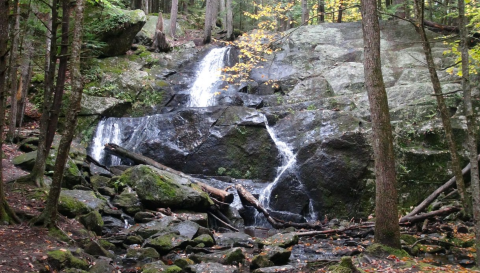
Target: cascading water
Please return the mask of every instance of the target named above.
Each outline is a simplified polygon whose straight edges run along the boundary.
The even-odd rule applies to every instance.
[[[294,154],[291,147],[286,143],[280,140],[276,135],[273,129],[268,124],[266,116],[264,116],[266,129],[280,152],[282,157],[283,164],[278,168],[277,175],[273,182],[268,185],[261,193],[259,197],[259,201],[265,209],[269,209],[269,207],[272,191],[287,170],[293,170],[296,166],[296,154]],[[312,201],[310,199],[309,204],[309,215],[305,216],[307,221],[316,221],[316,215],[315,215]],[[264,217],[257,212],[255,217],[257,225],[265,225],[265,221]]]
[[[120,158],[113,155],[106,154],[104,150],[104,145],[108,143],[113,143],[121,146],[131,151],[136,152],[138,147],[144,140],[143,138],[160,133],[158,128],[149,124],[149,116],[141,118],[135,119],[134,128],[132,135],[128,137],[128,140],[122,141],[121,137],[122,123],[122,118],[110,118],[104,119],[99,123],[90,147],[89,152],[90,156],[99,162],[107,166],[119,165],[121,162]],[[189,90],[190,98],[187,107],[204,107],[213,106],[217,103],[214,97],[222,82],[220,79],[221,70],[229,60],[230,47],[214,48],[202,59],[198,66],[195,80]]]
[[[101,163],[105,165],[111,166],[120,164],[120,158],[112,155],[106,156],[104,149],[105,144],[109,143],[120,144],[121,141],[120,136],[120,128],[118,122],[119,118],[108,118],[100,121],[98,125],[94,136],[92,142],[90,149],[90,155],[96,160]]]
[[[221,70],[224,66],[224,56],[229,53],[230,48],[226,47],[222,48],[216,48],[211,50],[205,57],[200,64],[197,72],[195,81],[190,89],[190,96],[189,107],[206,107],[215,105],[215,98],[214,98],[216,90],[221,82],[220,80]]]

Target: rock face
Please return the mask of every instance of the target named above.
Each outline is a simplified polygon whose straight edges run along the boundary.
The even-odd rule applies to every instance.
[[[330,214],[340,217],[364,216],[373,207],[373,161],[370,140],[371,133],[369,109],[363,74],[363,39],[360,22],[306,26],[289,33],[289,40],[280,42],[275,45],[279,50],[276,54],[268,56],[263,68],[254,69],[247,81],[237,88],[232,87],[218,96],[218,106],[193,108],[188,107],[188,86],[195,74],[194,65],[166,59],[159,62],[182,64],[156,75],[168,80],[169,99],[165,107],[155,108],[153,115],[142,118],[108,119],[121,129],[120,146],[142,154],[182,172],[201,175],[215,175],[276,181],[268,195],[268,207],[274,212],[290,213],[290,219],[306,218],[315,219]],[[432,89],[421,46],[416,43],[418,36],[413,27],[403,22],[383,22],[381,26],[382,66],[394,128],[402,205],[409,206],[417,203],[438,184],[451,176],[446,165],[448,152],[436,111],[435,97],[431,96]],[[446,98],[452,113],[454,130],[460,148],[463,144],[465,122],[460,113],[461,99],[455,95]],[[440,68],[454,64],[454,58],[442,53],[448,48],[435,41],[432,45],[435,61]],[[438,70],[444,93],[461,89],[454,76]],[[276,179],[278,167],[285,163],[279,143],[294,156],[295,164]],[[279,86],[273,89],[268,80],[275,80]],[[196,60],[193,53],[186,53],[189,59]],[[435,38],[435,33],[429,33],[429,38]]]

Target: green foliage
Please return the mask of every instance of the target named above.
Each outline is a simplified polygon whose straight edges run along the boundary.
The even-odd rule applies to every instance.
[[[217,171],[218,176],[219,175],[223,175],[226,171],[226,168],[222,167],[219,167]]]

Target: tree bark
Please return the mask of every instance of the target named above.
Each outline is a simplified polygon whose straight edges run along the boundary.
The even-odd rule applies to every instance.
[[[340,0],[340,3],[338,11],[337,23],[342,23],[343,13],[343,8],[344,10],[343,4],[343,0]]]
[[[303,0],[301,1],[302,9],[302,18],[301,16],[302,25],[306,25],[308,24],[309,16],[308,6],[308,2],[307,0]]]
[[[178,10],[178,0],[172,0],[171,15],[171,21],[170,19],[171,25],[170,23],[171,33],[172,39],[175,39],[176,31],[176,26]]]
[[[7,50],[8,40],[8,24],[9,4],[9,0],[0,0],[0,132],[3,132],[4,128],[5,110],[6,81],[6,68],[8,49]],[[0,225],[7,224],[12,224],[19,221],[15,214],[10,208],[6,200],[4,191],[3,174],[2,160],[0,160]],[[4,146],[3,145],[3,134],[0,134],[0,147]]]
[[[227,34],[226,39],[230,41],[234,40],[233,29],[233,17],[232,4],[232,0],[226,0],[226,4],[227,14],[226,18],[227,28]]]
[[[227,20],[226,5],[226,1],[224,0],[220,0],[220,10],[222,25],[222,29],[225,30],[227,29]]]
[[[373,136],[372,140],[375,163],[376,187],[375,220],[375,242],[396,248],[400,248],[400,235],[398,217],[398,198],[396,186],[395,157],[393,146],[393,140],[387,96],[383,79],[381,67],[380,48],[380,31],[377,13],[376,0],[361,0],[362,19],[362,23],[364,46],[364,63],[365,83],[369,99]]]
[[[188,179],[199,185],[201,187],[215,198],[225,203],[232,203],[234,198],[233,194],[223,190],[217,189],[206,184],[198,181],[192,177],[187,175],[183,173],[170,168],[154,160],[137,153],[131,152],[113,143],[109,143],[104,146],[107,152],[113,153],[122,157],[125,157],[130,159],[137,164],[143,164],[152,166],[158,169],[167,171]]]
[[[462,66],[462,85],[464,101],[464,113],[467,123],[467,147],[466,151],[471,165],[471,180],[470,180],[472,196],[472,202],[475,236],[476,249],[480,249],[480,182],[478,161],[476,153],[477,149],[477,136],[476,132],[477,128],[475,112],[473,110],[471,88],[470,86],[468,37],[467,28],[468,21],[465,14],[465,0],[458,0],[459,23]],[[477,265],[480,264],[480,255],[477,255],[476,260]]]
[[[421,38],[429,72],[441,117],[451,157],[452,166],[452,170],[456,178],[456,183],[463,207],[467,213],[471,211],[466,196],[466,191],[461,168],[460,161],[453,135],[450,118],[449,111],[446,106],[442,91],[441,85],[435,67],[430,45],[423,25],[424,19],[424,4],[423,0],[414,0],[415,17],[416,21],[414,25]]]
[[[213,10],[214,4],[214,0],[206,0],[205,22],[204,25],[204,32],[203,43],[206,44],[210,43],[211,41],[212,27]]]
[[[33,180],[33,183],[38,187],[44,187],[44,174],[46,157],[48,156],[48,151],[46,145],[46,137],[48,128],[49,114],[49,110],[51,106],[52,97],[54,85],[55,71],[57,56],[56,52],[57,46],[56,39],[57,41],[58,14],[57,5],[59,0],[51,0],[50,3],[52,10],[49,20],[46,38],[45,70],[44,89],[44,101],[42,107],[42,115],[40,121],[40,125],[39,142],[35,164],[30,175],[25,178],[25,180]]]
[[[318,3],[318,7],[317,11],[318,15],[318,23],[322,23],[325,22],[325,4],[324,0],[319,0]]]
[[[70,13],[70,0],[63,0],[62,3],[61,44],[60,48],[59,65],[57,76],[57,80],[55,88],[55,92],[52,106],[49,113],[49,119],[47,132],[46,139],[46,146],[45,146],[47,154],[53,142],[58,123],[62,102],[65,86],[66,76],[68,61],[69,33]]]
[[[15,19],[14,26],[11,30],[11,37],[10,60],[10,75],[9,79],[11,84],[10,87],[10,106],[9,126],[6,138],[7,141],[12,142],[15,136],[16,126],[16,116],[17,109],[18,75],[18,55],[20,36],[20,9],[19,0],[14,0]]]
[[[36,224],[42,224],[47,227],[56,227],[58,201],[60,196],[63,175],[75,129],[77,121],[77,116],[80,109],[80,105],[83,89],[82,77],[80,71],[80,58],[82,41],[83,25],[84,0],[77,0],[75,10],[75,22],[72,41],[71,64],[71,70],[70,68],[72,91],[70,109],[66,114],[65,132],[60,142],[54,168],[54,172],[47,202],[45,208],[39,216],[31,221]]]
[[[34,55],[34,47],[32,43],[32,39],[27,38],[24,45],[24,53],[21,66],[21,82],[20,80],[21,88],[20,88],[21,96],[18,105],[16,122],[17,120],[17,127],[21,128],[23,123],[26,102],[26,98],[30,84],[32,76],[32,70],[33,68],[32,63],[32,59]],[[28,33],[29,36],[33,34],[33,31],[29,30]]]

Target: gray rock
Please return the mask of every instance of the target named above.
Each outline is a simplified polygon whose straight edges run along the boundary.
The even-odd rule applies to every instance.
[[[114,255],[102,247],[101,245],[94,241],[89,242],[84,248],[84,251],[89,254],[97,257],[100,256],[112,258],[114,257]]]
[[[261,241],[261,244],[269,246],[275,246],[285,248],[294,245],[298,243],[298,236],[294,233],[279,233],[277,234],[272,236]]]
[[[147,248],[143,248],[135,249],[130,248],[127,250],[127,254],[126,257],[129,258],[134,258],[139,260],[152,259],[160,258],[160,256],[158,252],[155,249],[148,247]]]
[[[139,235],[145,239],[146,239],[153,235],[157,233],[162,233],[166,232],[171,231],[169,227],[171,223],[177,223],[180,221],[175,218],[171,216],[167,216],[160,219],[157,219],[153,221],[147,223],[141,224],[134,226],[129,229],[129,232],[132,233]]]
[[[215,244],[214,239],[209,235],[207,234],[203,234],[193,239],[194,242],[198,244],[203,244],[205,248],[206,247],[210,247],[214,245]]]
[[[112,205],[121,208],[127,213],[130,215],[134,215],[138,212],[142,210],[142,205],[139,198],[135,192],[133,192],[123,191],[120,195],[116,195],[112,201]]]
[[[95,196],[94,192],[90,191],[74,190],[62,190],[59,201],[58,208],[59,212],[69,217],[74,217],[83,214],[85,214],[93,210],[102,211],[106,205],[106,201],[98,198]]]
[[[189,240],[192,240],[197,233],[199,228],[199,226],[197,223],[187,220],[186,221],[182,221],[178,223],[171,224],[170,227],[172,231],[176,231],[181,235],[185,236],[189,238]]]
[[[212,263],[210,262],[218,263],[226,265],[237,265],[244,262],[245,258],[245,254],[243,252],[241,248],[234,248],[227,250],[223,251],[219,251],[211,254],[192,254],[188,257],[192,260],[197,263],[203,262],[206,263]]]
[[[158,234],[149,239],[145,243],[145,247],[151,247],[158,251],[162,256],[168,253],[172,250],[176,248],[183,248],[189,245],[194,245],[195,243],[191,241],[188,237],[181,235],[176,232],[166,232],[168,233]]]
[[[141,31],[136,35],[135,40],[138,44],[141,44],[147,46],[151,46],[152,44],[152,37],[154,36],[157,22],[158,18],[158,16],[147,16],[146,20],[146,24],[142,27]],[[164,27],[164,33],[169,36],[171,33],[171,28],[170,19],[165,18],[163,19]],[[180,24],[177,23],[176,28],[176,35],[182,36],[184,32],[180,25]]]
[[[278,273],[276,272],[283,273],[293,273],[297,272],[298,268],[296,268],[290,265],[286,265],[282,266],[275,266],[271,267],[259,268],[253,271],[252,273]]]
[[[253,257],[250,267],[251,271],[252,270],[259,268],[270,267],[276,265],[271,261],[269,260],[267,256],[263,255],[260,254]]]
[[[87,230],[90,230],[94,232],[98,235],[102,235],[102,230],[104,223],[102,219],[102,217],[98,211],[91,211],[91,212],[85,215],[80,216],[79,218],[79,222],[84,225]]]
[[[203,227],[208,227],[208,215],[207,213],[193,212],[177,212],[177,217],[179,217],[181,219],[186,219],[190,221],[194,222]]]
[[[88,272],[91,273],[98,273],[113,272],[115,271],[115,267],[110,263],[112,263],[114,262],[110,259],[108,259],[101,257],[100,258],[95,260],[95,264],[90,268]]]
[[[283,265],[288,263],[291,253],[291,251],[281,247],[275,246],[267,246],[263,248],[262,253],[263,253],[267,254],[265,256],[276,265]]]
[[[254,240],[248,235],[244,233],[238,232],[232,232],[230,233],[215,233],[214,236],[215,241],[218,245],[222,246],[241,247],[253,247],[254,243]]]
[[[184,268],[185,272],[190,273],[220,273],[218,272],[227,273],[237,273],[239,272],[238,267],[237,267],[233,265],[224,265],[217,263],[200,263],[202,264],[197,264],[188,266]]]

